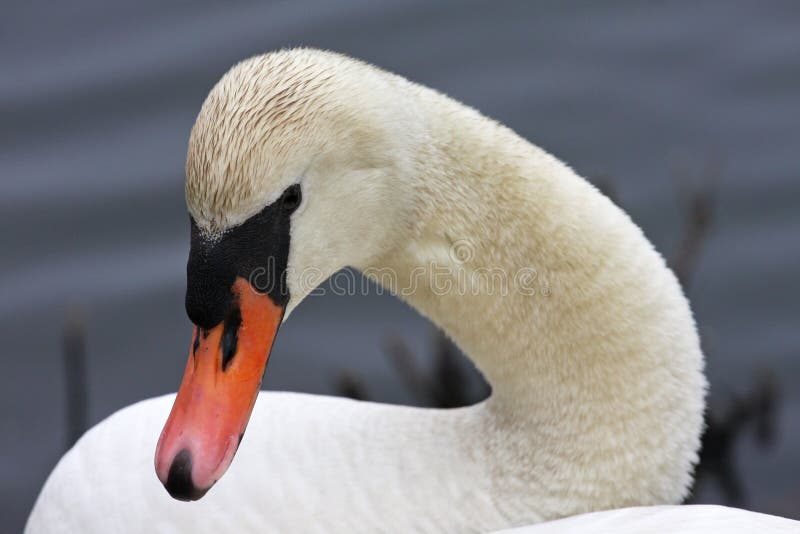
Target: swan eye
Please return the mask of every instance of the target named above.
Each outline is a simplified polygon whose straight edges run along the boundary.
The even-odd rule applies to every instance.
[[[302,198],[301,188],[299,184],[294,184],[285,190],[281,197],[281,204],[283,208],[290,213],[296,210],[299,206],[301,204]]]

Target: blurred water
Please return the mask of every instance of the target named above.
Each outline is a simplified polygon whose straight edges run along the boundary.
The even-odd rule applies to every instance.
[[[692,298],[709,352],[709,372],[716,394],[744,389],[757,368],[769,365],[780,377],[785,399],[778,446],[768,455],[744,445],[739,458],[752,508],[786,514],[800,511],[800,425],[798,296],[800,255],[798,152],[800,141],[800,8],[796,2],[747,2],[570,4],[406,1],[389,4],[353,0],[261,3],[147,2],[113,5],[102,2],[9,4],[0,24],[0,234],[0,322],[5,370],[0,379],[0,515],[13,531],[20,529],[41,484],[61,454],[65,437],[60,331],[70,310],[81,309],[88,319],[90,420],[95,422],[132,401],[176,389],[191,335],[182,302],[188,227],[181,185],[186,142],[195,114],[212,84],[237,60],[269,49],[300,44],[334,49],[357,56],[441,90],[493,116],[565,160],[585,176],[610,176],[623,204],[663,252],[675,248],[682,225],[680,190],[711,161],[720,163],[718,217],[696,274]],[[281,332],[265,383],[267,388],[330,393],[342,369],[358,372],[376,398],[393,402],[411,401],[379,350],[387,333],[400,333],[420,353],[427,349],[430,324],[392,297],[325,297],[304,302]]]

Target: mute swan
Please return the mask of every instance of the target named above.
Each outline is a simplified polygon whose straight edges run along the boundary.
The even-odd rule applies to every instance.
[[[186,310],[195,327],[184,377],[178,394],[145,401],[121,410],[90,430],[60,461],[43,488],[27,524],[26,532],[459,532],[488,531],[616,507],[677,503],[685,496],[697,456],[706,382],[693,316],[675,278],[636,225],[604,196],[555,158],[477,112],[438,93],[358,61],[330,52],[297,48],[253,58],[236,65],[214,87],[202,107],[190,137],[186,170],[186,198],[191,218],[191,248],[187,271]],[[391,289],[444,329],[474,361],[494,388],[491,398],[477,405],[453,410],[429,410],[290,393],[257,393],[276,329],[317,283],[348,264]],[[158,433],[169,413],[156,452],[156,477],[151,464]],[[221,480],[240,442],[239,459]],[[241,439],[252,409],[248,437]]]

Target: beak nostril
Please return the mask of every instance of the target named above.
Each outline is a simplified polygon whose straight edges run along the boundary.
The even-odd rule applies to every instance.
[[[192,501],[200,499],[208,490],[195,487],[191,477],[192,463],[191,453],[186,449],[182,449],[175,457],[171,465],[165,487],[171,496],[176,499],[184,501]]]
[[[222,357],[222,370],[225,371],[228,367],[236,354],[238,342],[238,332],[242,322],[241,313],[239,306],[235,304],[225,320],[221,343]]]
[[[193,343],[192,351],[192,355],[195,356],[200,344],[200,327],[195,326],[195,333]]]

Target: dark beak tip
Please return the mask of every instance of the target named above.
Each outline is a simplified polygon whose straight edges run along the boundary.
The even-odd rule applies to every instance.
[[[164,485],[168,493],[174,498],[181,501],[194,501],[198,500],[204,496],[209,488],[202,489],[195,486],[192,480],[191,474],[192,468],[192,462],[191,453],[186,449],[182,449],[175,457],[170,467],[166,483]]]

